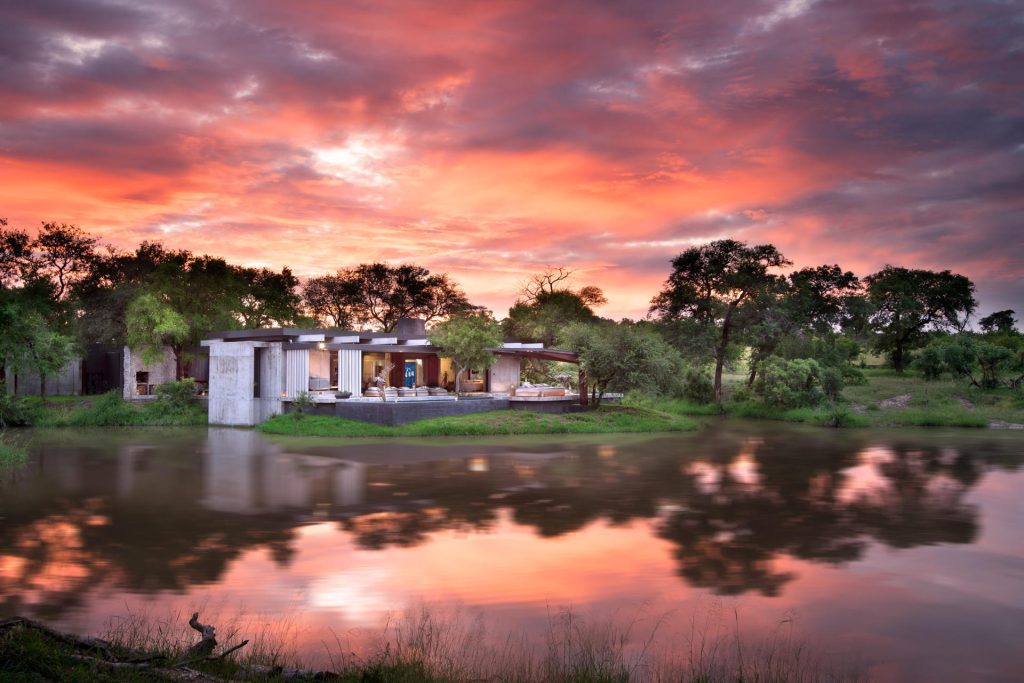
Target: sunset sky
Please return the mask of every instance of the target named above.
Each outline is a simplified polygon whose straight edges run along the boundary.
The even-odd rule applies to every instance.
[[[372,260],[411,261],[452,275],[471,296],[503,317],[525,278],[552,263],[576,269],[578,285],[599,284],[610,298],[601,315],[641,317],[670,270],[669,260],[688,246],[723,237],[774,244],[799,267],[835,262],[864,276],[887,263],[965,273],[977,283],[982,313],[1010,307],[1024,315],[1024,6],[1013,1],[785,0],[592,1],[258,0],[0,0],[0,216],[33,231],[41,221],[72,222],[121,249],[152,239],[250,265],[290,266],[302,277]]]

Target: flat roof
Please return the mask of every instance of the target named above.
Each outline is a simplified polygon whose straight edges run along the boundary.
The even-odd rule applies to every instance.
[[[245,341],[286,343],[289,349],[319,349],[340,350],[344,349],[407,354],[433,354],[441,352],[439,348],[428,343],[421,343],[427,339],[424,334],[402,335],[397,332],[385,332],[358,330],[348,330],[340,328],[266,328],[234,330],[210,333],[203,341],[245,342]],[[574,351],[547,348],[535,343],[506,339],[505,346],[488,349],[497,354],[578,363],[578,355]],[[358,338],[358,342],[333,342],[328,340],[335,337]],[[325,341],[313,341],[299,337],[323,336]],[[380,343],[373,342],[380,338]]]

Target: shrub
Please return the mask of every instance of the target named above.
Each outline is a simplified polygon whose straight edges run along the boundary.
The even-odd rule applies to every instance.
[[[71,413],[68,422],[74,426],[128,426],[138,423],[140,412],[134,408],[115,391],[111,391],[100,396],[92,405],[85,409]]]
[[[826,366],[821,368],[819,372],[819,378],[822,391],[827,399],[833,403],[837,401],[841,398],[841,392],[845,385],[845,380],[843,371],[839,368]]]
[[[161,384],[156,387],[157,403],[160,407],[168,411],[179,412],[187,409],[196,393],[196,384],[191,377],[176,381]]]
[[[678,391],[682,398],[698,403],[710,403],[714,401],[714,386],[710,373],[705,369],[694,367],[687,367],[680,375]]]
[[[938,380],[946,369],[941,345],[933,343],[920,351],[912,366],[921,372],[924,379],[930,381]]]
[[[292,405],[292,416],[295,421],[301,420],[309,413],[311,413],[315,403],[312,397],[308,392],[300,391],[293,400]]]
[[[843,381],[845,386],[864,385],[868,384],[868,380],[866,375],[861,368],[850,364],[846,364],[840,367],[842,374]]]
[[[745,403],[753,400],[753,392],[745,384],[743,385],[737,386],[731,389],[729,396],[730,400],[737,403]]]
[[[955,376],[968,379],[971,384],[983,389],[992,389],[1003,385],[1003,374],[1012,371],[1015,358],[1012,351],[1002,346],[979,340],[967,335],[959,335],[955,337],[935,340],[922,350],[914,361],[914,366],[921,371],[925,378],[931,380],[938,379],[946,370]],[[1012,386],[1012,378],[1006,381]]]
[[[7,394],[5,386],[0,382],[0,430],[9,427],[31,426],[39,419],[43,411],[43,402],[41,398],[32,396],[28,397],[20,397]]]
[[[778,358],[770,358],[764,364],[753,387],[754,394],[768,406],[785,409],[816,405],[821,401],[822,395],[820,377],[821,369],[817,362],[812,359],[785,360]]]
[[[824,426],[837,428],[850,427],[860,427],[867,426],[871,423],[865,417],[850,411],[848,407],[844,405],[835,405],[825,413],[825,417]]]

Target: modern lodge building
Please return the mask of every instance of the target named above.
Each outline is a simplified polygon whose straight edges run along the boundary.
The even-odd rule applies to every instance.
[[[543,348],[543,344],[508,341],[493,350],[498,360],[483,372],[465,372],[461,383],[463,392],[472,392],[473,400],[459,400],[451,392],[458,368],[428,341],[422,319],[401,318],[393,332],[346,331],[338,329],[274,329],[240,330],[215,333],[201,343],[209,349],[209,422],[222,425],[254,425],[283,412],[302,393],[308,394],[315,404],[315,412],[383,424],[399,424],[429,417],[463,414],[510,407],[562,412],[587,394],[574,395],[559,387],[532,387],[521,389],[521,362],[526,358],[578,363],[574,352]],[[382,395],[375,380],[383,374],[389,387]]]

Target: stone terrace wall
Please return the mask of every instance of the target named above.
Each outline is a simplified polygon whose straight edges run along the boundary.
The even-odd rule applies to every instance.
[[[381,402],[339,400],[334,405],[334,415],[341,418],[361,421],[380,425],[397,426],[424,419],[479,413],[509,408],[508,398],[495,398],[493,399],[462,399],[455,401],[427,401]]]

